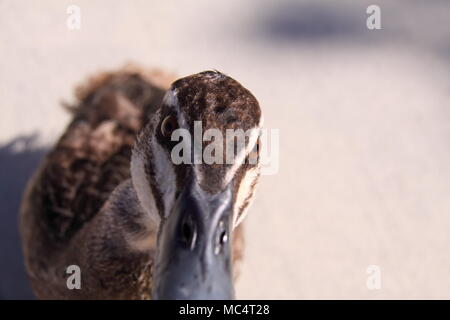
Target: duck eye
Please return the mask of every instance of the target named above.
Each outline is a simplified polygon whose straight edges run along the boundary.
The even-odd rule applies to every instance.
[[[165,118],[164,119],[161,124],[161,132],[163,136],[167,138],[171,137],[173,131],[177,129],[178,127],[177,121],[176,120],[174,116],[170,115]]]

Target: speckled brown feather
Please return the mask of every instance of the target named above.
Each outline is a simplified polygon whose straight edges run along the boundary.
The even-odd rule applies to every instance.
[[[74,117],[67,130],[55,147],[47,156],[47,164],[42,174],[42,188],[47,191],[43,193],[46,210],[44,219],[48,221],[51,234],[55,240],[67,241],[86,221],[89,221],[99,210],[110,194],[118,184],[129,177],[129,162],[131,151],[136,135],[146,122],[146,115],[151,114],[161,101],[165,90],[152,85],[137,73],[119,72],[114,74],[104,74],[91,80],[92,90],[78,90],[79,105],[73,108]]]

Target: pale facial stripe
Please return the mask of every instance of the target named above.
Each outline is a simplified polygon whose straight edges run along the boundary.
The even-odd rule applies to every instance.
[[[149,181],[147,181],[147,176],[145,172],[145,165],[146,157],[135,147],[133,150],[130,167],[131,174],[133,186],[136,191],[139,201],[144,210],[146,211],[155,224],[160,224],[160,218],[157,210],[153,193],[150,187]]]
[[[150,127],[152,130],[142,132],[133,151],[130,167],[133,185],[137,193],[139,201],[141,205],[155,223],[159,224],[161,219],[159,213],[152,188],[150,178],[154,181],[158,181],[157,192],[163,196],[163,204],[164,210],[161,214],[167,217],[175,198],[176,181],[176,177],[170,157],[170,155],[159,143],[155,138],[155,132],[160,129],[158,125],[161,119],[161,109],[159,109],[153,117]],[[179,115],[178,109],[179,103],[174,90],[169,90],[165,95],[163,99],[164,104],[175,109]],[[152,158],[154,177],[149,177],[145,169],[151,160],[147,156],[148,152]],[[179,117],[179,123],[186,122]]]
[[[233,228],[235,228],[244,220],[253,201],[256,193],[256,182],[259,177],[260,173],[260,162],[255,167],[249,170],[242,179],[239,186],[237,197],[234,207]],[[262,114],[258,126],[258,134],[253,144],[248,143],[253,147],[256,143],[259,136],[259,131],[263,124],[264,119]],[[233,175],[230,180],[234,177],[235,172],[233,172]]]
[[[233,212],[234,210],[233,224],[234,228],[238,226],[245,218],[252,201],[253,201],[255,193],[255,183],[258,178],[259,174],[259,167],[254,167],[248,171],[242,179],[240,183]]]
[[[154,162],[155,181],[158,181],[158,188],[161,195],[163,195],[164,217],[167,217],[175,199],[176,185],[176,176],[170,156],[166,149],[164,149],[154,138],[151,142],[152,156],[153,154]]]
[[[230,183],[234,176],[237,171],[244,162],[247,155],[254,147],[256,143],[260,133],[260,129],[259,128],[255,128],[251,130],[251,131],[249,139],[249,142],[246,147],[241,150],[239,154],[235,157],[234,162],[230,169],[228,171],[225,178],[225,181],[224,185],[228,185]]]

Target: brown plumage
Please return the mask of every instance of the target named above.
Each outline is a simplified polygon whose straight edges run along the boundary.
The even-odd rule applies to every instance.
[[[159,71],[146,72],[136,68],[128,68],[115,72],[103,73],[90,79],[76,91],[77,103],[68,107],[74,116],[65,132],[48,154],[28,185],[21,208],[21,232],[26,266],[33,289],[38,298],[49,299],[95,298],[100,299],[149,299],[151,291],[154,247],[150,245],[150,250],[140,251],[124,250],[127,244],[118,230],[125,229],[137,234],[146,232],[130,218],[126,217],[122,220],[112,219],[109,215],[99,214],[103,208],[116,205],[113,201],[107,204],[112,192],[130,177],[130,156],[136,136],[161,103],[165,92],[174,78]],[[82,290],[68,290],[66,286],[66,269],[71,263],[82,267]],[[233,258],[236,265],[241,260],[243,248],[243,234],[240,225],[233,233]],[[136,198],[136,194],[129,194],[130,199]],[[156,238],[156,234],[152,234],[149,239]],[[135,208],[138,215],[142,209]]]

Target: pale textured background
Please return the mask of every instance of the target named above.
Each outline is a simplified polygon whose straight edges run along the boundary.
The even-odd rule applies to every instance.
[[[368,31],[365,25],[367,1],[195,1],[50,1],[0,0],[0,202],[1,211],[0,238],[0,298],[31,298],[22,269],[17,232],[17,207],[24,184],[46,149],[61,133],[70,118],[59,106],[61,100],[71,100],[73,87],[88,75],[100,70],[113,69],[130,61],[175,72],[181,76],[212,68],[222,70],[237,79],[252,91],[262,104],[266,128],[279,128],[281,141],[280,168],[278,175],[263,177],[258,196],[247,221],[247,241],[246,260],[237,291],[239,298],[290,299],[329,298],[450,298],[450,1],[376,1],[382,8],[382,31]],[[66,7],[73,2],[82,8],[82,29],[70,32],[66,27]],[[371,264],[380,265],[382,272],[382,290],[370,291],[366,288],[366,267]]]

